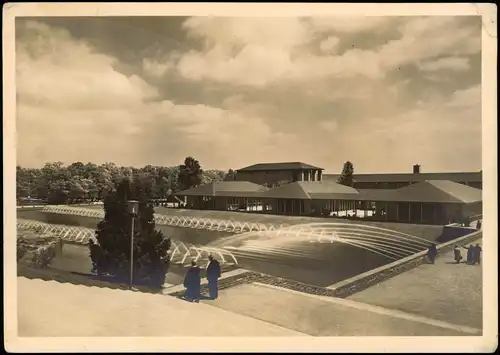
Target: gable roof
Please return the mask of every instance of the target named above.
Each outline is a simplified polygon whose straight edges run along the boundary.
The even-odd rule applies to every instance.
[[[325,170],[322,168],[318,167],[307,164],[300,162],[281,162],[279,163],[262,163],[256,164],[239,169],[237,172],[243,171],[265,171],[286,170]]]
[[[356,189],[333,182],[329,181],[299,181],[297,182],[292,182],[270,190],[262,194],[262,197],[267,198],[305,199],[343,199],[344,197],[347,199],[352,199],[359,194]]]
[[[175,195],[182,196],[209,196],[213,197],[218,196],[225,196],[230,197],[234,196],[239,197],[248,197],[257,196],[261,193],[269,190],[267,187],[246,181],[218,181],[202,185],[176,193]]]
[[[405,182],[409,181],[414,182],[420,182],[428,180],[439,180],[462,181],[482,181],[482,172],[453,172],[441,173],[436,173],[396,173],[364,174],[354,174],[353,177],[354,181],[359,182]],[[340,176],[340,174],[323,174],[323,179],[325,180],[336,181]]]
[[[411,202],[427,202],[450,203],[463,203],[467,204],[482,201],[482,190],[478,189],[455,182],[447,180],[429,180],[427,181],[417,183],[397,189],[397,194],[400,201]]]

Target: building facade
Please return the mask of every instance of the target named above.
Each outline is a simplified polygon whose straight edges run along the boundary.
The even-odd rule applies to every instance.
[[[280,215],[339,217],[344,218],[359,218],[367,220],[420,224],[433,224],[442,225],[472,219],[482,214],[482,194],[481,190],[450,181],[438,180],[421,182],[397,189],[358,190],[329,181],[297,181],[270,189],[248,182],[220,182],[204,185],[180,192],[176,195],[186,197],[188,204],[188,208],[209,210],[253,212]]]
[[[354,182],[353,187],[357,189],[396,189],[416,183],[431,180],[446,180],[455,182],[478,189],[482,189],[482,171],[476,172],[423,173],[421,172],[420,165],[413,165],[413,173],[397,173],[365,174],[358,174],[354,173],[353,178]],[[341,174],[324,174],[324,180],[336,181]]]
[[[275,187],[285,182],[308,181],[322,181],[322,172],[324,169],[311,165],[298,162],[291,162],[289,163],[265,163],[257,164],[240,169],[236,171],[235,180],[238,181],[246,181],[269,187]]]

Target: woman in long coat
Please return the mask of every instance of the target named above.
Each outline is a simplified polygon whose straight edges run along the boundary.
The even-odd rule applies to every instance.
[[[472,265],[474,261],[474,247],[471,243],[469,247],[465,246],[462,247],[465,249],[467,249],[467,263],[468,265]]]
[[[185,295],[186,300],[191,301],[199,302],[200,298],[201,280],[201,272],[195,261],[191,261],[191,266],[188,271],[185,277],[184,282],[184,287],[186,288]]]
[[[463,257],[462,258],[461,252],[458,246],[459,245],[455,245],[454,252],[454,259],[457,264],[459,264],[461,261]]]

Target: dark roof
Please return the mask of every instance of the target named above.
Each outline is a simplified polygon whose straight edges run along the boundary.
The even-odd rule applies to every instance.
[[[274,188],[262,194],[262,197],[269,198],[307,199],[345,199],[355,199],[359,192],[356,189],[329,181],[300,181],[298,182],[294,182],[280,186],[281,187]]]
[[[405,182],[409,181],[414,182],[419,182],[429,180],[447,180],[459,182],[462,181],[482,181],[482,172],[450,172],[446,173],[419,173],[415,174],[411,173],[391,173],[387,174],[383,173],[379,174],[354,174],[353,177],[354,181],[359,182]],[[340,176],[340,174],[322,174],[324,180],[336,181]]]
[[[381,201],[388,202],[399,201],[398,189],[358,189],[359,195],[360,200],[369,201]]]
[[[210,196],[267,198],[308,200],[312,199],[373,201],[390,202],[450,203],[457,203],[468,204],[482,201],[482,190],[451,181],[441,180],[431,180],[417,183],[397,189],[356,189],[330,181],[303,181],[290,183],[271,189],[247,181],[226,181],[210,183],[179,192],[175,195],[182,196]]]
[[[400,201],[413,202],[413,201],[420,202],[458,203],[467,203],[482,202],[482,190],[451,181],[443,180],[430,180],[423,182],[417,183],[397,189]]]
[[[176,193],[179,196],[206,196],[249,197],[257,196],[263,192],[269,190],[267,187],[249,182],[245,181],[218,181],[202,185]]]
[[[482,190],[451,181],[443,180],[432,180],[428,181],[420,182],[397,189],[359,189],[361,200],[392,202],[410,202],[433,203],[463,203],[467,204],[482,201]]]
[[[236,170],[239,172],[242,171],[263,171],[286,170],[325,170],[322,168],[299,162],[283,162],[281,163],[262,163],[256,164]]]

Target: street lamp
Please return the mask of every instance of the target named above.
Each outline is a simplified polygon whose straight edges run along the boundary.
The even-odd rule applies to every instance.
[[[132,289],[133,279],[133,262],[134,232],[135,217],[137,216],[139,208],[139,202],[134,200],[129,200],[128,202],[127,200],[128,213],[130,214],[131,218],[131,230],[130,251],[130,279],[129,287],[130,291]]]

